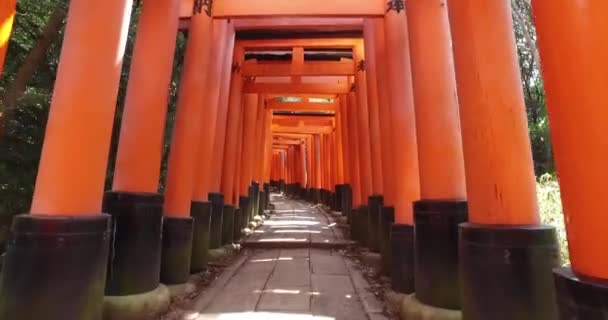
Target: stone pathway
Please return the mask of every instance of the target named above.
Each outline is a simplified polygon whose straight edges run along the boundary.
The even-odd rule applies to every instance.
[[[272,218],[266,221],[264,227],[252,236],[255,242],[269,242],[274,244],[276,248],[266,249],[254,249],[247,251],[241,259],[225,271],[203,295],[197,299],[189,313],[183,318],[190,320],[205,320],[209,319],[228,320],[364,320],[368,319],[377,320],[388,319],[382,315],[384,305],[365,289],[370,286],[341,250],[313,248],[312,243],[332,243],[344,241],[341,232],[332,226],[332,219],[316,208],[305,203],[274,196],[276,213]],[[294,243],[299,244],[300,248],[293,248]]]
[[[276,194],[271,195],[271,201],[275,206],[275,212],[269,219],[265,221],[263,226],[255,230],[253,235],[246,238],[242,243],[243,247],[256,248],[283,248],[287,247],[292,248],[332,248],[336,249],[345,247],[354,243],[352,241],[345,239],[344,235],[337,222],[334,218],[327,215],[318,207],[305,202],[290,200]]]

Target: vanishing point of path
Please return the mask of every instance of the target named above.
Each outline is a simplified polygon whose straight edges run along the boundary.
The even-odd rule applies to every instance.
[[[343,245],[346,241],[336,222],[319,208],[301,201],[288,199],[275,194],[272,198],[276,213],[248,239],[248,248],[241,257],[224,271],[195,302],[192,309],[184,319],[199,320],[213,319],[224,320],[297,320],[303,319],[336,320],[376,320],[387,319],[383,314],[383,304],[368,290],[369,284],[357,269],[354,262],[344,255]]]

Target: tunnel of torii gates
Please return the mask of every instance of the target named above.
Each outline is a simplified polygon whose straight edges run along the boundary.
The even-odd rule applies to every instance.
[[[531,152],[509,0],[289,0],[142,1],[119,140],[112,190],[103,191],[120,74],[133,0],[71,0],[31,212],[14,218],[0,283],[0,319],[99,319],[105,301],[153,291],[161,284],[183,284],[190,273],[206,269],[208,250],[238,241],[249,220],[267,207],[270,188],[341,210],[348,218],[352,238],[382,255],[383,266],[397,292],[414,293],[421,303],[439,308],[462,310],[464,319],[607,319],[608,229],[606,190],[608,147],[605,124],[608,119],[608,2],[604,0],[532,0],[557,167],[560,180],[572,267],[560,268],[554,228],[540,225]],[[168,92],[177,32],[181,29],[188,32],[164,193],[158,191]],[[15,0],[0,2],[0,57],[4,58],[15,9]]]

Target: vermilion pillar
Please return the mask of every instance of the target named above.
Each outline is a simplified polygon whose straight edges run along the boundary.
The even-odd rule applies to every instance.
[[[216,80],[210,77],[211,65],[210,60],[212,51],[218,50],[212,42],[214,38],[212,34],[213,22],[212,18],[203,12],[194,14],[191,18],[187,45],[184,60],[183,72],[179,91],[177,110],[169,155],[165,194],[165,199],[163,229],[163,267],[161,275],[166,274],[167,283],[186,283],[190,274],[191,257],[187,254],[192,252],[192,240],[187,241],[189,234],[193,235],[192,216],[196,217],[201,222],[210,218],[209,206],[201,202],[204,198],[198,197],[194,198],[195,185],[202,182],[196,179],[199,168],[200,140],[207,138],[201,136],[201,127],[208,125],[201,122],[205,109],[207,95],[200,94],[208,88],[208,82]],[[201,260],[195,269],[203,269],[205,262]],[[201,241],[199,233],[197,240]]]
[[[235,67],[233,70],[230,87],[230,92],[225,137],[223,149],[224,153],[222,171],[221,188],[225,202],[223,218],[223,242],[228,243],[232,242],[234,233],[234,213],[236,209],[237,201],[234,188],[235,184],[235,176],[237,163],[239,132],[239,127],[241,123],[241,119],[243,103],[242,95],[243,81],[239,67],[242,63],[244,58],[244,50],[240,47],[235,50],[234,55]]]
[[[340,196],[338,210],[342,212],[346,217],[350,219],[352,211],[353,201],[352,199],[353,195],[351,170],[352,162],[350,147],[350,131],[348,103],[348,98],[346,94],[339,95],[339,112],[338,110],[337,120],[340,124],[341,135],[342,139],[340,144],[342,155],[342,162],[344,178],[344,182]]]
[[[321,199],[322,179],[322,167],[321,163],[322,159],[321,140],[321,136],[317,134],[313,136],[313,160],[314,172],[315,176],[313,190],[313,200],[315,203],[319,203]]]
[[[358,119],[357,104],[357,100],[354,92],[350,92],[348,95],[348,115],[349,145],[351,162],[350,165],[353,200],[353,208],[359,208],[363,203],[363,199],[361,189],[361,178],[359,150]]]
[[[608,311],[606,305],[602,303],[608,294],[608,256],[603,245],[608,238],[606,233],[608,222],[603,214],[607,206],[605,202],[605,189],[602,182],[608,176],[604,164],[608,151],[605,147],[607,140],[605,124],[608,117],[608,111],[605,106],[608,94],[605,89],[608,83],[606,76],[608,47],[606,42],[608,26],[605,14],[608,9],[608,3],[601,1],[536,1],[532,2],[534,12],[550,121],[552,139],[564,210],[572,268],[557,269],[555,273],[560,319],[602,319]]]
[[[458,272],[458,225],[467,221],[467,208],[463,153],[454,68],[447,8],[443,0],[411,0],[406,3],[407,10],[416,120],[420,179],[421,200],[414,203],[415,243],[416,248],[415,283],[416,298],[426,304],[436,307],[450,309],[460,309],[460,298]]]
[[[452,33],[463,140],[469,214],[470,224],[460,226],[460,256],[463,315],[465,319],[557,319],[551,270],[558,265],[558,253],[553,228],[540,226],[536,197],[535,182],[525,108],[514,37],[510,1],[506,0],[494,1],[467,0],[449,2],[448,7]]]
[[[0,5],[0,75],[2,75],[3,67],[6,54],[8,47],[9,42],[14,19],[16,12],[16,4],[17,0],[4,0]]]
[[[171,247],[161,250],[162,207],[163,199],[158,193],[158,187],[162,155],[167,110],[168,90],[172,72],[174,51],[178,27],[179,6],[177,2],[170,0],[144,3],[139,20],[119,138],[112,191],[106,193],[103,206],[105,211],[113,216],[113,235],[106,289],[106,294],[112,296],[134,295],[154,290],[159,286],[158,272],[160,267],[161,281],[165,283],[181,283],[187,281],[190,269],[190,259],[189,254],[180,259],[174,256],[176,260],[170,269],[167,264],[161,264],[161,252],[169,256],[176,250],[188,250],[188,248]],[[184,225],[184,234],[191,234],[192,221],[189,217],[178,221],[170,219],[165,221],[165,226],[173,226],[177,223]],[[154,72],[150,73],[150,66],[154,66]],[[146,247],[149,251],[143,250],[142,246]],[[147,208],[143,213],[141,207]]]
[[[393,164],[392,183],[394,195],[395,219],[396,224],[391,229],[392,267],[391,272],[393,287],[403,292],[413,292],[413,254],[414,250],[413,241],[413,202],[419,200],[420,194],[416,129],[410,59],[407,19],[404,10],[393,2],[389,2],[389,8],[385,16],[385,36],[387,51],[388,80],[390,84],[389,100],[390,106],[393,153]]]
[[[225,143],[228,108],[230,90],[231,76],[233,68],[233,53],[235,42],[235,33],[233,24],[227,21],[227,34],[224,40],[219,40],[227,42],[222,61],[222,65],[220,71],[220,75],[217,79],[220,83],[220,91],[218,100],[217,115],[213,145],[212,150],[212,158],[210,162],[211,166],[208,174],[210,181],[208,198],[212,206],[210,249],[215,249],[221,246],[222,242],[223,232],[224,200],[224,196],[221,192],[221,181],[224,162],[224,149]]]
[[[365,68],[367,91],[369,117],[370,139],[370,143],[372,170],[373,195],[380,196],[384,194],[383,186],[382,149],[382,143],[380,130],[379,91],[377,79],[377,74],[378,67],[375,44],[376,45],[374,25],[374,20],[366,19],[364,23],[364,41],[365,63]]]
[[[248,188],[252,181],[252,172],[254,161],[255,138],[256,120],[259,103],[258,102],[258,94],[247,94],[244,96],[243,129],[243,140],[241,162],[241,175],[242,179],[240,185],[240,195],[247,195],[248,191]]]
[[[73,0],[70,5],[60,59],[30,214],[13,217],[12,234],[2,268],[0,317],[4,319],[66,319],[70,318],[89,319],[101,319],[109,243],[110,218],[102,213],[102,200],[108,154],[119,80],[132,3],[127,0]],[[4,27],[8,20],[4,18],[0,25]]]
[[[243,95],[240,118],[238,127],[236,148],[235,161],[234,183],[233,186],[235,202],[234,220],[233,227],[233,242],[237,243],[240,239],[245,223],[244,224],[243,214],[246,209],[241,209],[248,206],[249,199],[244,195],[247,193],[241,194],[241,184],[246,184],[244,181],[245,179],[242,174],[242,161],[244,141],[246,138],[244,137],[245,109],[247,107],[246,102],[245,95]]]
[[[228,26],[226,20],[216,20],[213,22],[212,47],[210,57],[207,68],[208,72],[203,95],[203,107],[200,120],[200,132],[197,145],[198,149],[196,157],[192,199],[191,215],[194,219],[194,227],[192,248],[191,271],[196,272],[203,270],[207,267],[209,247],[218,248],[221,235],[222,214],[221,210],[214,211],[212,202],[207,200],[212,189],[212,164],[216,155],[213,151],[218,117],[219,103],[221,88],[222,69],[225,63],[224,57],[229,55],[226,51],[228,44],[226,40],[228,36]]]
[[[380,130],[381,148],[380,153],[381,153],[383,184],[383,194],[385,206],[393,206],[395,197],[392,184],[394,179],[392,177],[394,164],[393,163],[392,124],[392,119],[390,109],[390,84],[388,78],[388,69],[390,66],[385,63],[377,63],[376,78],[378,90],[378,103]],[[386,61],[387,57],[387,50],[385,38],[384,19],[375,18],[370,20],[372,25],[366,26],[374,31],[373,39],[374,39],[373,45],[375,49],[375,61]]]
[[[365,203],[367,198],[375,192],[374,188],[372,166],[372,161],[370,139],[370,125],[369,118],[368,99],[366,73],[366,64],[363,44],[361,43],[354,48],[354,55],[357,66],[357,71],[355,75],[355,93],[357,98],[355,108],[357,114],[359,159],[360,181],[361,195]]]

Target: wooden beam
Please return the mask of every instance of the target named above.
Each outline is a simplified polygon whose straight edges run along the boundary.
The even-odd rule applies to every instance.
[[[243,89],[244,93],[273,94],[344,94],[349,92],[350,88],[347,83],[324,84],[312,83],[300,83],[296,84],[290,83],[263,83],[247,82]]]
[[[248,60],[241,66],[241,72],[243,76],[350,76],[356,74],[355,66],[353,61],[342,61],[338,62],[330,61],[322,61],[306,62],[301,66],[297,66],[292,63],[261,63],[254,60]]]
[[[364,20],[361,18],[304,18],[282,17],[272,17],[268,18],[246,18],[234,20],[234,25],[236,30],[283,30],[287,29],[302,30],[327,30],[331,31],[346,30],[362,30]]]
[[[279,110],[284,111],[331,111],[335,112],[337,108],[337,103],[312,103],[307,101],[297,102],[280,102],[276,100],[268,100],[267,103],[267,109]]]
[[[314,126],[294,127],[289,127],[273,126],[273,133],[295,133],[318,134],[328,134],[333,132],[333,128],[325,126],[325,127]]]
[[[342,49],[351,49],[363,42],[363,38],[317,38],[315,39],[275,39],[253,40],[239,40],[235,43],[237,47],[242,47],[246,50],[273,49],[281,48],[283,49],[287,48],[300,47],[307,49],[319,49],[323,48]]]
[[[213,5],[213,14],[214,18],[237,18],[270,17],[280,16],[287,17],[380,17],[385,14],[386,0],[254,0],[214,0]]]
[[[277,94],[270,94],[265,96],[265,98],[269,101],[276,98],[281,98],[288,97],[299,98],[303,100],[301,101],[308,101],[309,98],[328,99],[335,99],[339,97],[335,94],[294,94],[281,93]]]

